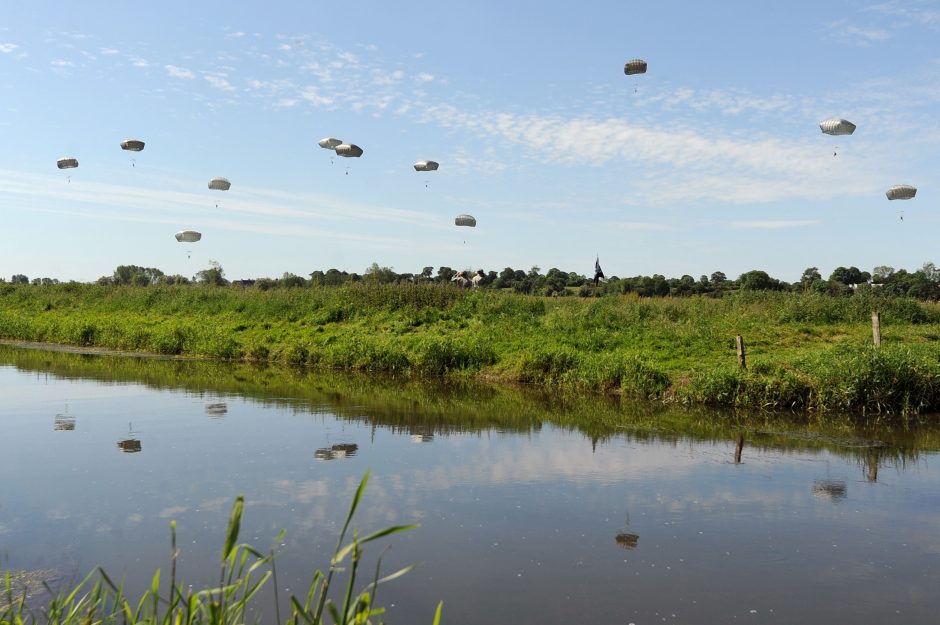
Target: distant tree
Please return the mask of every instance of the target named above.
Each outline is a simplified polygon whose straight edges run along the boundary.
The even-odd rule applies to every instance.
[[[196,273],[196,280],[203,284],[215,286],[226,286],[228,283],[224,276],[224,270],[219,262],[210,260],[210,267]]]
[[[154,268],[150,268],[133,265],[120,265],[114,271],[112,277],[111,284],[120,285],[128,285],[145,286],[156,283],[164,274],[161,270]]]
[[[780,290],[781,284],[779,281],[769,276],[766,272],[759,270],[753,270],[743,274],[738,278],[739,288],[742,290]]]
[[[303,278],[289,272],[284,272],[280,281],[280,285],[287,288],[303,287],[306,283]]]
[[[364,279],[367,281],[382,284],[389,284],[394,282],[397,280],[398,276],[391,267],[379,266],[375,261],[365,270]]]
[[[872,279],[873,282],[882,284],[890,281],[895,272],[894,268],[889,266],[877,266],[873,268]]]
[[[325,284],[325,276],[324,272],[320,270],[315,271],[310,273],[310,283],[317,286]]]
[[[817,267],[810,267],[805,269],[800,280],[800,284],[805,288],[809,288],[814,282],[821,281],[822,277]]]
[[[720,271],[716,271],[711,274],[710,279],[711,284],[715,286],[720,286],[724,284],[727,280],[726,274]]]
[[[844,267],[838,267],[834,270],[829,279],[832,282],[840,283],[847,286],[860,284],[868,281],[871,277],[870,273],[861,271],[856,267],[853,266],[848,268]]]
[[[26,275],[20,274],[14,274],[11,278],[11,283],[16,284],[29,284],[29,279]]]
[[[433,280],[433,274],[434,268],[431,266],[425,266],[422,270],[418,277],[422,281],[429,281]]]
[[[435,280],[438,282],[449,282],[457,272],[450,267],[442,266],[438,268],[437,274]]]

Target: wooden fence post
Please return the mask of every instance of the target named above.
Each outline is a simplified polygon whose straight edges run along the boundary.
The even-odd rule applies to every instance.
[[[873,339],[875,347],[880,347],[881,343],[881,336],[880,313],[876,311],[872,313],[872,325]]]
[[[746,369],[746,361],[744,341],[742,335],[736,335],[736,345],[738,361],[741,368]]]
[[[734,456],[734,464],[740,464],[742,460],[742,455],[744,444],[744,437],[742,434],[738,439],[736,444]]]

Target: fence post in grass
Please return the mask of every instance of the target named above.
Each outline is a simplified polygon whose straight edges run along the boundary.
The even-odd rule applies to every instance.
[[[881,336],[880,313],[876,311],[872,313],[872,327],[874,346],[879,348],[881,344]]]
[[[746,369],[746,361],[744,341],[742,335],[736,335],[736,346],[738,362],[742,369]]]

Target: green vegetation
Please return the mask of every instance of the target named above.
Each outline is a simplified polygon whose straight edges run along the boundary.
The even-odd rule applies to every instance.
[[[411,376],[518,382],[568,389],[601,391],[671,403],[734,407],[912,414],[940,409],[940,346],[938,342],[939,305],[902,297],[886,296],[869,289],[844,298],[816,292],[733,291],[721,297],[641,298],[634,294],[596,298],[545,298],[487,289],[469,291],[437,283],[383,284],[365,281],[341,286],[261,289],[196,285],[113,286],[70,283],[44,286],[0,284],[0,338],[105,348],[117,350]],[[737,367],[733,337],[742,334],[748,349],[748,370]],[[871,346],[871,311],[881,312],[883,347]]]
[[[244,503],[238,497],[231,512],[221,555],[219,583],[217,587],[194,591],[176,578],[177,548],[175,522],[171,522],[170,581],[161,592],[161,573],[158,568],[152,578],[151,587],[136,600],[125,594],[123,583],[117,584],[101,569],[95,570],[77,585],[67,590],[56,592],[43,583],[51,598],[38,607],[28,600],[28,589],[14,590],[14,575],[8,572],[3,575],[0,600],[0,625],[25,625],[36,623],[51,625],[107,624],[154,625],[236,625],[260,619],[260,614],[273,613],[277,623],[285,622],[291,625],[320,625],[329,621],[337,625],[379,623],[384,610],[375,602],[379,586],[408,572],[411,566],[380,578],[381,557],[369,583],[359,590],[363,545],[418,526],[392,526],[361,537],[356,532],[348,544],[343,545],[353,516],[362,498],[369,477],[367,473],[357,489],[326,573],[316,570],[305,596],[289,596],[289,617],[282,621],[276,579],[276,554],[273,547],[266,556],[249,545],[237,543]],[[274,610],[266,610],[258,605],[259,592],[273,577],[274,583]],[[337,603],[330,595],[335,574],[344,572],[348,576]],[[439,624],[442,605],[438,604],[433,623]],[[284,532],[273,542],[278,545]]]

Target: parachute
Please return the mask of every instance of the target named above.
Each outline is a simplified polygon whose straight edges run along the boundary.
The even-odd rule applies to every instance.
[[[319,146],[324,149],[328,149],[332,150],[343,143],[340,139],[329,137],[327,138],[321,139],[318,143]]]
[[[455,219],[455,225],[457,226],[476,227],[476,220],[473,216],[466,214],[459,214]]]
[[[78,167],[78,162],[76,158],[70,157],[65,157],[57,160],[57,165],[58,169],[69,169]]]
[[[199,232],[191,230],[183,230],[175,234],[176,240],[181,243],[194,243],[201,240],[202,234]],[[191,258],[191,250],[187,248],[187,258]]]
[[[126,139],[120,143],[122,149],[126,151],[140,152],[144,149],[145,145],[143,141],[136,139]]]
[[[337,155],[345,157],[362,157],[363,151],[360,147],[353,144],[340,144],[334,148]]]
[[[915,197],[917,190],[914,186],[903,184],[901,185],[896,185],[889,188],[886,193],[887,200],[908,200]]]
[[[857,126],[850,121],[840,118],[831,118],[821,121],[819,126],[823,134],[835,136],[843,136],[853,134]],[[839,147],[834,146],[833,156],[837,156]]]
[[[901,185],[895,185],[889,188],[886,192],[886,196],[888,200],[909,200],[915,197],[917,190],[914,186],[903,184]],[[900,214],[901,221],[903,221],[903,210]]]
[[[633,59],[626,62],[624,68],[624,72],[626,75],[645,74],[647,71],[647,62],[642,59]]]
[[[217,177],[211,179],[208,184],[208,188],[211,190],[216,190],[225,191],[229,190],[231,184],[229,180],[223,177]]]
[[[197,242],[201,240],[202,234],[199,232],[191,230],[183,230],[175,234],[175,237],[178,242],[184,242],[188,243]]]
[[[414,163],[414,167],[415,171],[423,172],[432,171],[436,171],[439,167],[439,163],[431,160],[421,160]]]
[[[836,136],[847,135],[853,134],[857,126],[851,122],[847,120],[839,118],[831,118],[822,121],[819,124],[821,130],[824,134]]]

